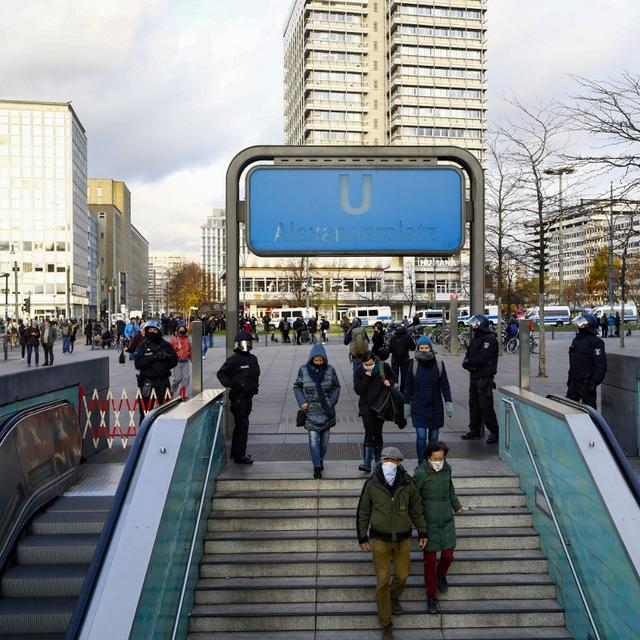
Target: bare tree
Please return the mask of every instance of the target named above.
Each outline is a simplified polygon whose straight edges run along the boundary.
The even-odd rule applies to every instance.
[[[521,198],[520,209],[525,221],[529,222],[529,228],[534,231],[533,238],[519,237],[518,241],[525,244],[530,252],[531,257],[537,263],[540,348],[538,376],[546,376],[546,363],[544,323],[545,274],[547,259],[548,229],[557,218],[554,204],[555,196],[549,196],[545,187],[544,170],[556,162],[563,146],[562,135],[566,129],[563,117],[557,113],[556,103],[552,102],[535,108],[527,107],[514,98],[510,102],[514,109],[514,114],[501,129],[501,133],[508,146],[506,156],[516,169],[520,177],[519,192]]]
[[[620,261],[619,284],[620,289],[621,319],[620,346],[624,348],[624,343],[625,305],[629,289],[627,280],[629,269],[631,241],[640,235],[640,203],[633,203],[626,214],[624,224],[618,226],[616,235],[618,236],[614,246],[614,257],[616,253],[615,249],[618,248],[618,257]],[[638,277],[636,272],[633,276]]]

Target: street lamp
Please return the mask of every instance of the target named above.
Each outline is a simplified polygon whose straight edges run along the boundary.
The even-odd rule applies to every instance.
[[[19,270],[18,264],[16,259],[14,257],[14,264],[12,270],[14,273],[14,283],[15,305],[15,319],[17,323],[19,316],[19,302],[18,279],[18,274]],[[16,255],[13,244],[11,247],[10,255],[14,256]]]
[[[8,282],[10,273],[0,273],[0,278],[5,278],[5,331],[8,327]]]
[[[563,189],[562,176],[565,174],[571,174],[575,172],[575,168],[566,166],[553,169],[548,169],[544,170],[544,174],[549,175],[557,175],[559,178],[559,212],[558,235],[558,275],[559,297],[559,304],[563,303],[564,286],[563,245]]]

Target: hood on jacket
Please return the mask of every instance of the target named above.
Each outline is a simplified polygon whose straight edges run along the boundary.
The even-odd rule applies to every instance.
[[[311,364],[314,357],[320,356],[324,359],[325,365],[328,364],[328,358],[325,349],[323,345],[318,343],[312,346],[308,360],[308,363]]]

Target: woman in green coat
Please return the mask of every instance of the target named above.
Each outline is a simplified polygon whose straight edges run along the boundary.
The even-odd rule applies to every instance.
[[[446,455],[449,450],[446,444],[439,442],[429,442],[425,449],[425,462],[415,470],[414,481],[422,498],[424,514],[427,526],[428,543],[424,550],[424,578],[429,614],[436,614],[440,612],[437,596],[438,591],[444,594],[448,589],[446,574],[453,560],[456,537],[454,514],[458,515],[463,513],[463,509],[456,495],[452,479],[452,469],[446,461]],[[441,552],[440,561],[436,564],[437,551]]]

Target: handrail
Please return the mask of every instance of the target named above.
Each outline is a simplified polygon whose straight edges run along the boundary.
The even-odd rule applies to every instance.
[[[0,445],[4,439],[20,420],[36,412],[56,407],[56,406],[69,405],[73,406],[68,400],[62,399],[57,399],[23,409],[7,418],[0,426]]]
[[[608,447],[622,475],[638,505],[640,508],[640,482],[637,477],[627,459],[609,425],[598,411],[589,406],[561,396],[551,394],[546,396],[547,398],[555,401],[588,414],[596,426]]]
[[[145,440],[156,418],[173,408],[182,401],[179,396],[164,404],[157,407],[147,414],[140,425],[139,430],[119,483],[114,499],[103,528],[91,563],[66,634],[66,640],[75,640],[80,630],[104,560],[108,550],[112,535],[116,525],[126,497],[130,482],[136,469]]]
[[[522,437],[529,457],[533,467],[541,490],[543,494],[562,547],[580,596],[582,602],[595,635],[595,640],[601,640],[601,636],[599,632],[589,605],[580,580],[568,550],[568,547],[558,521],[552,502],[549,497],[546,487],[541,475],[530,445],[521,423],[516,407],[513,401],[509,398],[501,397],[502,401],[510,406],[516,419],[520,433]]]
[[[218,414],[218,418],[209,457],[207,469],[199,502],[199,506],[191,542],[180,594],[180,597],[173,627],[171,639],[175,640],[178,632],[183,605],[188,583],[190,570],[195,548],[197,543],[199,527],[206,500],[206,495],[216,448],[221,422],[225,410],[221,409]]]

